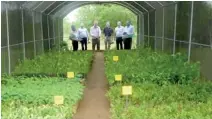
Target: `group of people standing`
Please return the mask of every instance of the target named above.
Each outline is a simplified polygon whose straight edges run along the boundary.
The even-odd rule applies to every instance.
[[[106,26],[103,30],[103,31],[105,38],[105,48],[106,50],[110,49],[111,43],[112,45],[112,41],[113,33],[116,39],[116,44],[117,50],[122,49],[131,49],[132,43],[132,38],[134,34],[134,28],[129,20],[124,28],[123,25],[122,27],[120,20],[118,23],[117,21],[117,26],[114,31],[110,26],[110,23],[108,22],[107,21]],[[71,26],[71,33],[69,39],[72,40],[73,51],[77,51],[78,49],[78,42],[80,42],[82,47],[82,50],[87,50],[87,44],[89,41],[89,33],[87,29],[85,28],[83,23],[82,22],[78,31],[74,25]],[[92,50],[95,50],[95,47],[97,47],[97,50],[100,50],[100,44],[101,30],[99,26],[97,21],[95,21],[93,26],[90,29],[90,35],[92,39]]]

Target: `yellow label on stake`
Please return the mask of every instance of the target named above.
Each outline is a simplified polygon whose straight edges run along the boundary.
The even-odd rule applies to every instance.
[[[60,105],[64,103],[64,97],[62,96],[54,96],[54,102],[56,105]]]
[[[117,81],[121,81],[122,79],[122,75],[115,75],[115,80]]]
[[[67,78],[74,78],[74,72],[67,72]]]
[[[122,86],[122,95],[132,95],[132,86]]]
[[[118,61],[119,59],[119,57],[117,56],[113,56],[113,61]]]

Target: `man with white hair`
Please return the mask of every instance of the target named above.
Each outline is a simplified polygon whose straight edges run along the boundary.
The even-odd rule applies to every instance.
[[[106,26],[103,31],[103,32],[105,35],[105,50],[106,50],[110,49],[111,41],[111,36],[113,32],[113,30],[110,26],[110,23],[108,22],[107,21]]]
[[[122,24],[121,23],[119,20],[117,23],[117,27],[115,29],[116,42],[117,50],[119,50],[119,45],[122,50],[123,48],[123,41],[122,36],[124,31],[124,27],[120,25]]]
[[[94,21],[94,27],[93,25],[90,29],[90,33],[92,38],[92,50],[95,50],[95,46],[97,45],[97,50],[100,50],[100,42],[101,30],[99,26],[98,25],[98,21]]]
[[[86,28],[85,29],[83,22],[82,24],[81,22],[80,27],[78,30],[78,35],[81,40],[81,42],[80,40],[81,44],[82,50],[87,50],[87,43],[89,40],[89,34]]]

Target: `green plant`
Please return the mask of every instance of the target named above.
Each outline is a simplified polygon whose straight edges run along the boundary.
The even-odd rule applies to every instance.
[[[137,83],[141,83],[145,81],[149,81],[154,82],[160,85],[171,83],[178,83],[183,84],[191,82],[196,79],[200,78],[199,69],[199,63],[187,63],[186,57],[183,55],[179,53],[175,55],[170,55],[162,53],[158,53],[153,51],[148,48],[138,48],[137,50],[129,51],[110,51],[105,53],[106,71],[107,78],[109,79],[109,82],[112,86],[115,82],[114,81],[114,75],[117,74],[122,74],[123,76],[123,83],[130,83],[132,82]],[[118,55],[120,60],[118,62],[114,62],[112,61],[112,57],[116,55]]]
[[[18,65],[13,73],[15,74],[28,73],[56,73],[54,74],[61,73],[65,73],[69,71],[71,71],[77,73],[86,73],[89,71],[90,63],[92,59],[92,52],[81,52],[83,51],[75,52],[66,51],[64,52],[50,52],[37,57],[35,59],[31,60],[26,60]]]
[[[112,119],[143,119],[147,118],[154,119],[174,119],[178,118],[183,119],[187,118],[198,119],[208,119],[212,118],[211,114],[212,110],[212,82],[203,82],[199,80],[199,71],[200,73],[199,63],[188,63],[185,55],[178,53],[174,55],[169,55],[164,53],[152,51],[150,48],[140,48],[140,46],[137,50],[125,51],[127,50],[119,51],[105,51],[105,65],[106,75],[110,85],[111,86],[107,94],[107,96],[111,103],[111,109]],[[133,92],[131,96],[129,96],[129,104],[127,108],[125,103],[127,98],[121,95],[121,85],[132,85],[133,89]],[[114,77],[115,74],[122,74],[123,76],[121,83],[115,82]],[[119,62],[114,62],[112,56],[119,56]]]
[[[1,98],[2,104],[2,118],[12,119],[27,118],[27,119],[32,118],[36,118],[40,117],[45,118],[63,118],[68,117],[66,118],[71,118],[73,114],[72,115],[73,108],[81,98],[83,93],[83,90],[84,86],[83,86],[76,80],[72,80],[64,78],[39,78],[31,77],[33,78],[17,77],[8,77],[3,79],[6,83],[2,85],[2,94]],[[53,101],[55,95],[60,95],[64,96],[64,105],[62,106],[55,106],[54,103],[54,99]]]

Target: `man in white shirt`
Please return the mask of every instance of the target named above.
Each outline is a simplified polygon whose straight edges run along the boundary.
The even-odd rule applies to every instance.
[[[69,39],[73,41],[72,42],[73,51],[77,51],[78,49],[78,44],[79,38],[78,37],[78,33],[75,26],[73,24],[71,27],[71,32],[69,38]]]
[[[123,35],[124,45],[124,49],[131,49],[132,43],[132,38],[134,34],[134,26],[132,26],[130,21],[127,21],[127,26],[125,26]]]
[[[83,23],[81,23],[80,28],[78,30],[78,35],[81,40],[80,43],[81,41],[82,50],[87,50],[87,42],[89,39],[89,34],[86,28],[85,28]]]
[[[117,50],[119,50],[119,45],[122,50],[123,48],[123,41],[122,36],[124,31],[124,27],[122,25],[121,27],[121,22],[119,22],[121,21],[117,22],[117,27],[115,29],[116,42]]]
[[[95,50],[95,46],[97,45],[97,50],[100,50],[100,42],[101,30],[99,26],[98,27],[98,23],[99,22],[95,21],[94,24],[95,25],[90,28],[90,32],[92,39],[92,50]]]

